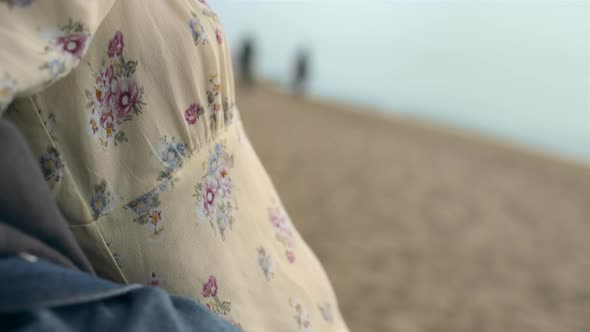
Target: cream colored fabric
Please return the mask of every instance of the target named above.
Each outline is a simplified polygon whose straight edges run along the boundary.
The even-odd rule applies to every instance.
[[[207,4],[201,1],[147,1],[143,0],[95,1],[2,0],[0,6],[0,106],[26,136],[39,159],[40,166],[78,240],[101,275],[118,281],[162,287],[173,293],[191,297],[246,331],[346,331],[333,291],[321,265],[294,228],[243,130],[235,103],[234,84],[230,56],[219,19]]]

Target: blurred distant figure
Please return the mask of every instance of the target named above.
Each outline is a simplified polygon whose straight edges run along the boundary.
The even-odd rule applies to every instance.
[[[252,38],[249,37],[245,39],[243,44],[240,56],[240,63],[241,79],[243,83],[247,86],[251,86],[254,84],[253,73],[253,52],[254,54],[253,46],[253,42],[254,43]]]
[[[296,60],[294,78],[293,84],[294,92],[298,95],[302,95],[305,91],[306,81],[308,80],[309,64],[309,54],[307,50],[303,49],[298,52]]]

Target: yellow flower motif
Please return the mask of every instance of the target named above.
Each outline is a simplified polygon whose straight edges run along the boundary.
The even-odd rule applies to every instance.
[[[150,221],[153,225],[157,225],[160,222],[161,218],[161,212],[156,210],[152,212],[149,217]]]
[[[221,85],[217,79],[218,74],[214,74],[210,76],[210,82],[213,86],[212,92],[213,91],[215,95],[219,94],[221,90]]]
[[[146,205],[145,202],[141,201],[139,202],[138,202],[135,209],[140,211],[144,209]]]
[[[164,229],[165,228],[158,225],[161,223],[162,219],[161,211],[159,210],[153,210],[148,216],[148,218],[149,222],[153,225],[154,229],[153,230],[154,235],[159,235]]]
[[[5,88],[0,89],[0,97],[2,98],[6,98],[11,96],[12,94],[13,89],[7,87]]]
[[[97,210],[98,208],[99,210],[103,208],[103,205],[101,200],[97,200],[95,204]]]

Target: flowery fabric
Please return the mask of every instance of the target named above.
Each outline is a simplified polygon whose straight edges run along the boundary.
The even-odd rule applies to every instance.
[[[296,322],[298,327],[300,331],[307,332],[313,332],[312,324],[310,320],[310,316],[304,305],[300,300],[296,299],[290,298],[289,303],[293,311],[294,316],[293,317]]]
[[[275,237],[277,241],[279,241],[284,248],[285,256],[289,263],[294,263],[296,258],[295,257],[295,243],[294,234],[291,229],[291,223],[286,219],[288,218],[282,209],[274,207],[269,209],[269,220],[275,230]]]
[[[201,168],[204,173],[201,181],[195,187],[195,192],[193,196],[196,198],[197,216],[197,220],[202,221],[208,221],[213,229],[216,229],[224,240],[226,228],[231,228],[237,218],[236,217],[238,206],[236,195],[232,193],[234,191],[231,170],[234,164],[233,155],[228,154],[225,142],[221,142],[216,144],[210,153],[207,162],[202,162]]]
[[[261,270],[266,278],[266,279],[270,281],[274,276],[274,264],[273,260],[269,254],[267,254],[265,249],[261,246],[262,247],[257,248],[258,256],[258,263]]]
[[[46,45],[44,51],[48,56],[48,60],[39,67],[39,70],[46,71],[49,77],[46,81],[50,82],[56,79],[65,73],[68,67],[77,65],[89,46],[91,37],[87,27],[81,22],[70,19],[67,23],[56,27],[49,27],[44,29],[42,34],[46,40]],[[52,52],[57,50],[56,54]]]
[[[221,317],[226,319],[240,330],[242,330],[241,324],[238,323],[231,318],[230,314],[232,306],[231,301],[227,300],[220,299],[218,295],[219,288],[215,276],[211,275],[206,282],[202,285],[202,289],[201,293],[204,299],[204,303],[209,310]]]
[[[206,1],[106,0],[0,0],[0,40],[5,47],[0,53],[0,112],[19,127],[37,156],[40,168],[73,232],[100,275],[119,282],[137,283],[190,297],[243,331],[347,331],[339,312],[335,295],[321,265],[296,230],[244,132],[235,98],[231,56],[219,17]]]
[[[59,153],[54,147],[48,147],[47,152],[40,157],[40,163],[41,169],[46,181],[50,182],[51,181],[55,182],[59,182],[62,176],[63,164],[60,158]]]
[[[102,58],[100,69],[94,74],[95,84],[92,91],[86,90],[90,112],[89,128],[93,136],[99,141],[102,146],[107,147],[110,142],[114,142],[115,146],[128,140],[121,126],[126,122],[141,114],[145,103],[143,99],[143,89],[134,78],[138,60],[125,60],[123,55],[124,41],[122,31],[117,31],[109,42],[106,52],[107,59]]]
[[[115,194],[113,194],[111,190],[108,186],[105,180],[101,180],[99,183],[94,185],[92,194],[90,198],[89,205],[93,219],[95,220],[111,211],[115,207],[117,199]]]

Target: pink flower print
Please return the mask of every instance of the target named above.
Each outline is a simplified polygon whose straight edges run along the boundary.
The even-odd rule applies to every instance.
[[[216,297],[218,289],[216,278],[212,275],[211,275],[206,283],[203,284],[202,290],[202,294],[205,298],[212,297]]]
[[[217,29],[216,30],[216,37],[218,44],[222,44],[223,40],[222,32],[219,28]]]
[[[291,250],[287,250],[286,253],[287,259],[289,263],[294,263],[295,259],[295,255],[293,251]]]
[[[185,117],[186,122],[192,125],[196,123],[198,118],[204,113],[204,109],[203,108],[200,104],[192,103],[185,111],[184,117]]]
[[[125,122],[132,119],[134,115],[140,115],[143,110],[143,87],[133,78],[138,65],[137,59],[127,61],[123,58],[124,44],[123,34],[118,30],[109,42],[106,48],[107,58],[103,57],[100,68],[93,75],[95,79],[93,88],[85,90],[85,95],[89,100],[88,107],[90,111],[90,132],[105,148],[114,137],[114,146],[129,141],[121,125]],[[82,29],[80,23],[71,23],[66,27],[70,29]]]
[[[109,58],[113,58],[113,57],[121,55],[123,51],[124,45],[123,34],[119,31],[117,31],[114,37],[109,41],[108,45],[107,54]]]
[[[223,319],[227,319],[229,314],[231,310],[231,302],[229,301],[220,299],[217,295],[218,291],[218,287],[216,278],[212,274],[207,281],[203,284],[201,293],[203,297],[207,299],[205,304],[210,311],[216,314]]]
[[[100,124],[102,128],[106,128],[109,124],[113,124],[114,122],[114,117],[112,111],[107,111],[109,112],[103,112],[100,116]]]
[[[270,209],[269,211],[271,224],[275,227],[276,233],[276,237],[279,242],[283,244],[285,251],[286,256],[289,263],[295,263],[295,255],[294,250],[295,246],[295,242],[293,234],[290,228],[285,215],[283,211],[276,209]]]
[[[203,174],[199,183],[195,184],[195,190],[193,195],[196,199],[196,210],[198,223],[208,221],[213,229],[219,231],[222,241],[224,238],[224,232],[229,225],[229,230],[237,219],[236,212],[238,209],[238,202],[232,195],[236,189],[231,177],[231,169],[234,164],[234,156],[227,153],[225,143],[216,143],[214,148],[211,149],[208,160],[203,160],[201,164]]]
[[[157,276],[155,272],[152,272],[150,276],[148,281],[147,282],[147,286],[152,287],[159,287],[161,283]]]
[[[218,182],[213,178],[207,177],[204,181],[202,191],[203,209],[206,216],[211,215],[215,210],[215,200],[218,193]]]
[[[282,217],[279,215],[275,213],[271,213],[271,224],[276,227],[280,227],[280,226],[282,223]]]
[[[279,210],[277,209],[271,209],[270,212],[270,220],[273,226],[275,226],[278,230],[283,231],[288,231],[288,228],[285,215]]]
[[[113,98],[112,106],[118,120],[123,120],[126,116],[130,115],[136,106],[140,98],[141,91],[136,81],[132,79],[128,79],[126,80],[119,80],[116,85],[116,89]]]
[[[55,42],[56,45],[62,53],[69,54],[75,59],[78,60],[83,56],[89,36],[84,33],[71,33],[66,35],[58,37]]]
[[[117,85],[116,79],[114,73],[114,69],[112,65],[110,65],[107,67],[102,69],[99,73],[96,79],[95,98],[99,106],[103,106],[109,103],[114,90]]]

